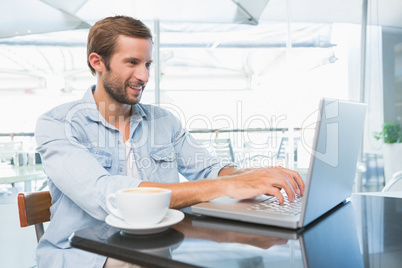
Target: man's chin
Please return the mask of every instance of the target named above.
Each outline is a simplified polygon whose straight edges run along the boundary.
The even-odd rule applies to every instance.
[[[129,99],[130,103],[132,103],[132,105],[136,104],[140,102],[142,96],[142,92],[138,92],[140,93],[135,93],[127,96]]]
[[[137,98],[132,98],[130,99],[130,103],[128,104],[134,105],[139,103],[141,99],[140,97],[135,97]]]

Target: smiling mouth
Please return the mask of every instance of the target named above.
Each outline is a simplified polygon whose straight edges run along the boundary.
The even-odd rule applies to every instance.
[[[137,93],[139,93],[143,90],[143,86],[128,86],[128,87]]]

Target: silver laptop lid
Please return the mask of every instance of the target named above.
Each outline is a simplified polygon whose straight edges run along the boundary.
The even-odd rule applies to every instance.
[[[218,198],[209,202],[200,203],[191,207],[193,213],[244,221],[295,229],[303,227],[320,217],[347,199],[352,193],[356,167],[362,141],[366,107],[365,104],[338,100],[322,99],[318,111],[318,117],[315,112],[302,127],[301,146],[307,146],[304,137],[305,129],[309,129],[309,120],[312,121],[314,136],[314,141],[310,149],[310,162],[309,169],[305,183],[306,187],[304,193],[302,209],[300,215],[286,215],[252,210],[250,207],[268,199],[264,194],[253,198],[240,200],[227,197]]]
[[[329,99],[321,99],[320,106],[315,135],[314,144],[311,151],[311,156],[308,175],[305,192],[305,202],[301,216],[300,226],[305,226],[348,198],[352,192],[357,162],[362,142],[365,119],[366,108],[366,104],[354,102]],[[302,146],[305,146],[302,133]]]

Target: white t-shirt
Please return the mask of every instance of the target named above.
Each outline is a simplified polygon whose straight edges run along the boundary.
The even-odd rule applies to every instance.
[[[129,143],[129,139],[125,144],[126,162],[126,175],[129,176],[130,176],[136,179],[141,179],[137,166],[134,159],[130,142]]]

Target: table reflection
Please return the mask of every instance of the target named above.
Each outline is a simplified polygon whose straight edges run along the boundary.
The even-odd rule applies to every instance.
[[[157,267],[260,267],[355,267],[363,267],[363,258],[360,249],[358,234],[357,230],[361,231],[360,224],[356,225],[354,212],[351,202],[337,208],[307,227],[297,231],[280,228],[189,214],[185,214],[184,220],[162,233],[149,235],[137,235],[127,234],[104,223],[97,226],[78,231],[71,236],[70,241],[73,246],[129,262]]]
[[[171,252],[176,248],[182,243],[184,239],[184,235],[180,232],[174,229],[170,229],[162,233],[146,235],[138,235],[128,234],[121,231],[120,232],[116,232],[107,239],[107,243],[115,245],[118,247],[129,248],[140,252],[171,259]]]
[[[346,204],[317,222],[303,230],[294,231],[287,229],[245,223],[202,216],[191,219],[191,224],[186,220],[174,227],[184,233],[186,238],[180,247],[173,252],[172,258],[182,262],[200,264],[204,267],[327,267],[364,267],[359,246],[353,212],[352,204]]]
[[[353,196],[352,200],[355,211],[356,222],[362,226],[361,230],[358,234],[359,240],[361,247],[365,267],[375,268],[390,267],[401,267],[402,259],[402,198],[385,198],[381,196],[376,196],[362,195],[360,196]]]
[[[308,227],[301,235],[299,240],[302,248],[303,256],[305,263],[305,267],[352,267],[356,268],[363,267],[363,259],[360,250],[353,208],[350,202],[339,209],[330,214],[322,220]]]

